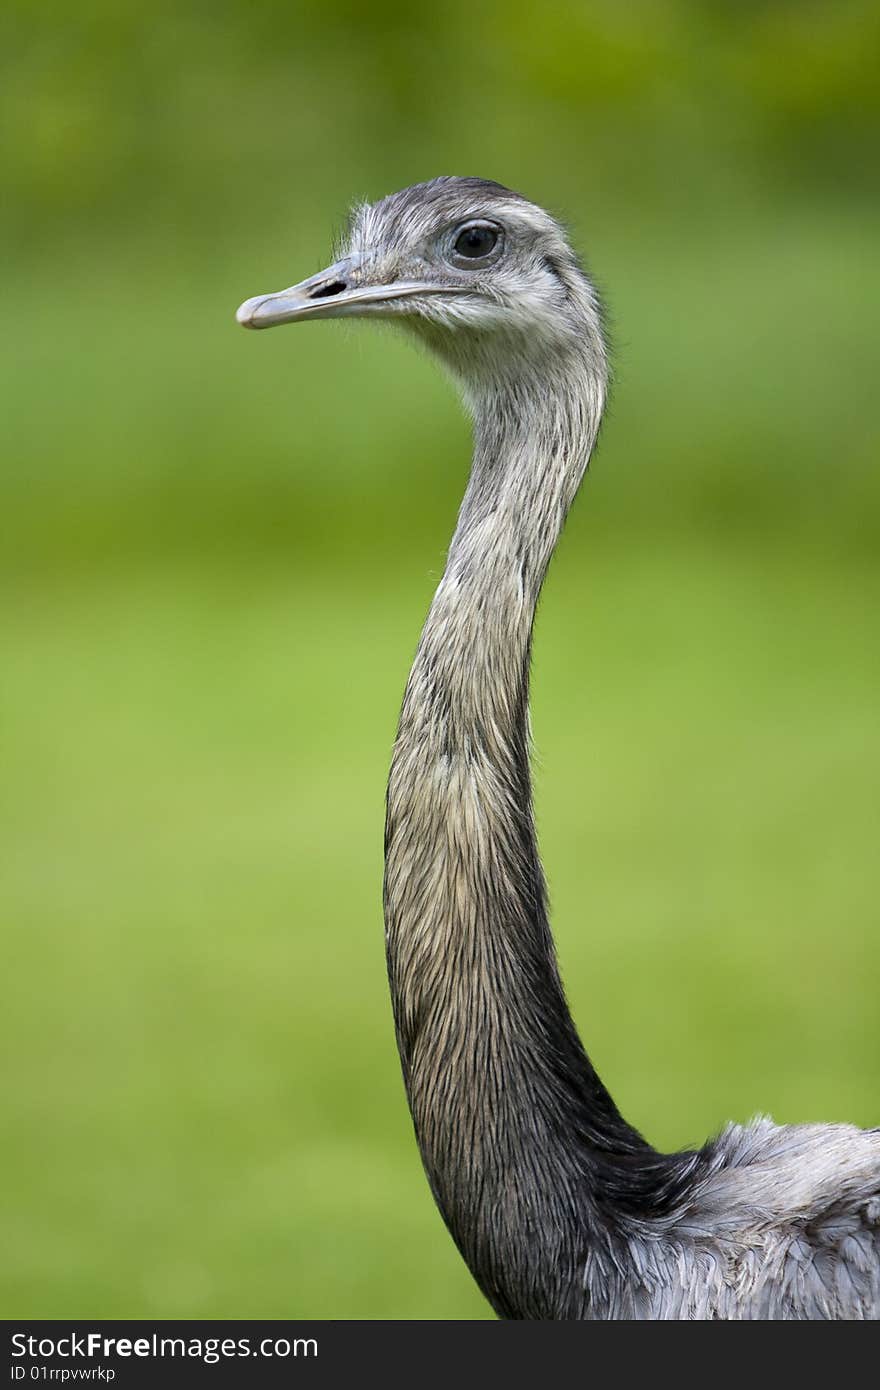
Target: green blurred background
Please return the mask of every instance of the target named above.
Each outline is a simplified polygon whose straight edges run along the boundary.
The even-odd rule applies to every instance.
[[[11,4],[0,31],[5,331],[2,338],[2,785],[3,1044],[2,1313],[8,1317],[486,1317],[488,1313],[435,1213],[418,1161],[399,1077],[384,976],[380,896],[383,785],[401,689],[466,478],[468,431],[448,382],[392,333],[327,324],[252,337],[233,325],[238,302],[319,269],[348,204],[441,173],[478,173],[517,187],[566,217],[610,303],[617,385],[599,453],[547,583],[535,648],[536,797],[562,964],[575,1013],[596,1063],[628,1117],[662,1147],[697,1142],[728,1118],[880,1120],[877,904],[880,475],[877,470],[879,11],[873,3],[600,2],[541,7],[515,0],[409,6],[174,1]]]

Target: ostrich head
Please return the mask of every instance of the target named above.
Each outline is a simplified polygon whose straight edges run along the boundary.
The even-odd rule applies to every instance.
[[[355,209],[340,257],[325,270],[285,290],[248,299],[238,310],[238,322],[255,330],[310,319],[367,316],[396,320],[414,331],[459,374],[469,380],[550,369],[573,355],[588,362],[604,381],[606,357],[597,298],[559,224],[541,208],[495,182],[466,177],[440,177]]]

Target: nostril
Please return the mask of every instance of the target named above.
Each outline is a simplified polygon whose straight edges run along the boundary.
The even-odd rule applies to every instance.
[[[333,296],[345,291],[347,287],[346,283],[340,280],[336,280],[322,285],[310,292],[309,298],[314,299]]]

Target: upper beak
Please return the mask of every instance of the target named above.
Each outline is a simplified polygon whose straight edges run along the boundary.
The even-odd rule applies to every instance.
[[[450,288],[428,283],[406,282],[373,285],[356,283],[360,258],[349,257],[337,262],[313,277],[282,291],[253,297],[242,304],[237,311],[237,321],[245,328],[261,329],[292,321],[358,315],[381,309],[388,301],[420,295],[452,292]]]

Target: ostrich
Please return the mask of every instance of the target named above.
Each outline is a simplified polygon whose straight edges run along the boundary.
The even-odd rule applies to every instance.
[[[608,363],[598,298],[559,224],[543,209],[493,181],[443,176],[355,209],[342,256],[326,270],[285,291],[250,298],[237,312],[240,324],[253,329],[316,318],[370,316],[396,321],[416,335],[457,378],[474,422],[474,461],[444,571],[425,623],[405,692],[388,784],[384,897],[388,970],[402,1070],[419,1149],[436,1203],[460,1252],[497,1315],[517,1319],[880,1319],[880,1132],[839,1124],[776,1125],[767,1118],[729,1127],[697,1151],[658,1153],[625,1121],[590,1063],[569,1013],[556,961],[533,819],[529,762],[528,685],[533,618],[545,572],[596,441],[607,391]]]

